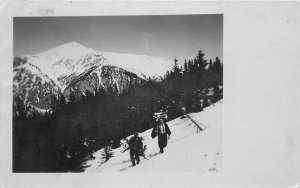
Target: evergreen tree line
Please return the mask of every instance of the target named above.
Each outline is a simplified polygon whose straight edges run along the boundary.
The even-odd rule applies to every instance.
[[[183,66],[178,66],[178,61],[175,57],[173,69],[166,74],[164,78],[156,79],[152,78],[145,82],[137,84],[131,84],[125,92],[119,94],[114,85],[109,88],[99,88],[94,94],[88,91],[80,97],[72,90],[68,101],[63,95],[58,99],[53,96],[52,103],[52,113],[47,113],[43,115],[38,114],[28,117],[22,109],[25,109],[22,102],[17,100],[13,102],[17,103],[15,111],[20,113],[13,118],[13,170],[16,172],[50,172],[81,171],[79,167],[82,162],[90,157],[93,152],[110,145],[109,149],[119,147],[119,141],[131,134],[136,130],[141,132],[153,127],[155,123],[154,113],[163,113],[170,120],[191,112],[197,112],[222,98],[223,72],[222,64],[217,57],[214,62],[205,60],[203,51],[199,51],[195,59],[189,60],[185,60]],[[111,156],[107,150],[103,155],[106,162]],[[113,143],[111,147],[111,140]]]

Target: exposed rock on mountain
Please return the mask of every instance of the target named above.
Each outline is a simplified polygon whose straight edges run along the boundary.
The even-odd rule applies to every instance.
[[[151,77],[158,77],[162,76],[173,67],[173,61],[142,55],[126,54],[122,54],[107,52],[101,52],[84,46],[75,42],[71,42],[57,47],[48,51],[34,55],[26,55],[14,58],[14,86],[13,88],[14,98],[18,97],[23,101],[25,106],[32,106],[39,109],[45,110],[50,109],[51,97],[55,96],[57,98],[63,94],[67,99],[72,90],[78,95],[84,95],[86,91],[93,93],[100,87],[105,89],[112,87],[116,92],[120,93],[127,89],[132,83],[139,83]]]

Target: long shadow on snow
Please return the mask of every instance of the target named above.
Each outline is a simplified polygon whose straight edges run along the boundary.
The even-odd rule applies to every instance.
[[[120,172],[132,167],[134,167],[132,165],[121,169],[120,168]]]
[[[123,160],[119,162],[114,163],[113,165],[123,164],[131,161],[130,159],[126,159],[128,160]]]

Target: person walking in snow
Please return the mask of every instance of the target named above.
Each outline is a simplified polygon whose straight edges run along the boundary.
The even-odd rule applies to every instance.
[[[163,149],[167,146],[168,138],[170,137],[171,133],[171,132],[167,124],[163,118],[160,118],[158,123],[153,129],[151,135],[152,139],[158,136],[158,143],[160,150],[161,153],[165,152],[164,151]]]
[[[138,136],[138,132],[136,130],[134,133],[134,136],[131,137],[128,144],[129,144],[130,154],[130,158],[132,162],[132,164],[134,167],[136,163],[139,164],[140,160],[139,156],[143,154],[143,146],[142,139]]]

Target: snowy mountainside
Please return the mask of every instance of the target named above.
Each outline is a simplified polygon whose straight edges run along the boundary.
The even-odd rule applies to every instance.
[[[49,103],[52,96],[59,96],[61,92],[60,89],[47,75],[43,74],[39,68],[29,63],[26,63],[14,69],[13,88],[14,97],[18,97],[23,100],[25,105],[32,105],[38,108],[47,109],[49,108]]]
[[[85,91],[90,91],[88,92],[94,93],[96,89],[100,88],[98,87],[104,88],[113,87],[111,88],[118,90],[115,92],[121,93],[125,90],[132,84],[137,83],[141,83],[143,80],[138,77],[134,74],[122,69],[118,67],[104,65],[99,67],[82,77],[78,77],[73,79],[69,86],[65,88],[64,93],[65,96],[69,96],[70,92],[73,91],[79,95],[83,94],[84,95],[85,95]]]
[[[120,172],[124,171],[133,172],[151,172],[155,171],[160,172],[198,172],[202,173],[207,172],[218,172],[221,167],[222,145],[222,108],[223,102],[222,100],[206,108],[201,112],[189,114],[192,118],[204,130],[200,132],[196,125],[192,123],[190,119],[180,117],[171,121],[167,122],[172,133],[169,141],[164,153],[160,154],[157,142],[157,137],[153,139],[151,137],[151,129],[139,134],[143,139],[144,145],[148,145],[145,154],[148,160],[140,157],[141,161],[139,165],[132,167],[129,154],[129,150],[123,153],[124,148],[120,147],[112,150],[114,157],[111,158],[105,163],[102,158],[103,148],[93,154],[94,159],[87,161],[82,165],[86,167],[85,172]],[[133,135],[126,137],[129,139]]]
[[[100,66],[104,59],[98,52],[92,49],[84,47],[84,46],[79,44],[75,42],[71,42],[57,47],[42,53],[34,55],[27,55],[22,58],[27,58],[27,62],[28,62],[40,68],[42,72],[48,75],[61,89],[63,91],[74,78],[80,76],[84,75],[85,72],[88,72]]]
[[[123,68],[123,69],[134,73],[140,77],[140,78],[159,77],[164,75],[167,71],[172,69],[173,65],[172,61],[161,58],[156,58],[144,55],[127,54],[123,54],[107,52],[101,52],[101,53],[108,61],[105,63],[108,65],[113,65],[117,67]]]
[[[26,58],[28,62],[40,68],[42,72],[49,76],[61,89],[63,91],[74,78],[80,76],[84,75],[85,72],[90,72],[98,68],[102,65],[118,67],[134,74],[143,79],[151,77],[156,77],[163,76],[166,72],[172,68],[174,62],[160,58],[156,58],[144,55],[127,54],[123,54],[107,52],[102,52],[88,48],[76,42],[72,42],[70,43],[64,44],[55,48],[39,54],[33,55],[26,55],[22,57],[22,60]]]
[[[102,52],[88,48],[76,42],[71,42],[41,53],[33,55],[25,55],[20,58],[15,58],[19,61],[13,63],[20,66],[14,67],[14,97],[21,96],[20,98],[24,100],[24,105],[33,105],[44,110],[49,108],[49,101],[47,97],[48,104],[38,104],[43,95],[39,96],[35,93],[40,93],[45,90],[49,90],[56,95],[64,95],[68,98],[71,91],[75,91],[78,95],[84,94],[87,90],[93,93],[100,87],[104,88],[113,87],[117,88],[119,94],[133,83],[140,82],[150,77],[157,77],[162,76],[172,67],[173,63],[167,60],[141,55],[112,53],[108,52]],[[31,84],[36,85],[36,87],[31,87]],[[39,80],[44,81],[39,83]],[[27,78],[24,80],[21,78]]]

